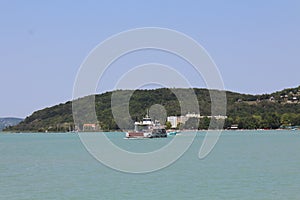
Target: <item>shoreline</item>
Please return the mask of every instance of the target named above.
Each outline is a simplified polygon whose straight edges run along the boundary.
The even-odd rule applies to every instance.
[[[229,129],[208,129],[210,130],[204,129],[200,129],[202,130],[177,130],[181,133],[195,132],[199,132],[216,131],[227,132],[237,132],[256,131],[263,132],[278,131],[286,131],[295,132],[300,131],[300,129],[233,129],[235,130]],[[16,132],[4,131],[0,131],[0,134],[69,134],[88,133],[112,133],[110,134],[119,133],[126,133],[126,131],[117,131],[113,130],[115,131],[97,131],[91,132],[93,131],[87,132],[36,132],[28,131]]]

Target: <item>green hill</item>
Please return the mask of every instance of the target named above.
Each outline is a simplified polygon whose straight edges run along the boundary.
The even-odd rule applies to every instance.
[[[270,94],[256,95],[242,94],[226,91],[227,103],[227,117],[224,128],[231,126],[233,124],[237,124],[239,128],[249,129],[262,128],[266,128],[275,129],[281,126],[293,126],[300,125],[300,87],[288,89]],[[74,125],[72,113],[72,103],[71,101],[34,112],[33,114],[17,125],[5,129],[5,131],[23,131],[42,132],[47,131],[51,132],[62,131],[69,131],[74,129]],[[138,90],[134,91],[129,103],[129,110],[132,118],[123,120],[133,120],[141,119],[145,114],[146,110],[155,104],[159,104],[165,107],[168,116],[180,115],[180,108],[178,100],[175,95],[170,89],[162,88],[161,89],[145,90]],[[111,108],[111,98],[112,92],[107,92],[95,96],[96,111],[99,124],[102,130],[117,130],[118,128],[113,118]],[[210,116],[211,102],[209,92],[207,89],[193,89],[197,96],[201,115]],[[209,120],[205,118],[199,122],[199,128],[204,129],[208,127]],[[126,90],[117,92],[123,93],[133,92]],[[86,97],[80,100],[84,101],[90,97]],[[187,89],[179,89],[182,90],[189,90]]]

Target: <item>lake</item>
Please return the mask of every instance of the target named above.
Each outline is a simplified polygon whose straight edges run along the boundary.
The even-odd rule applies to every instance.
[[[65,200],[87,200],[100,199],[111,200],[126,199],[137,200],[170,199],[175,200],[190,199],[201,199],[218,200],[231,199],[246,200],[261,199],[265,200],[300,199],[300,131],[224,131],[212,152],[203,160],[198,159],[198,152],[206,132],[199,132],[190,148],[181,158],[171,165],[161,170],[145,174],[131,174],[117,171],[105,166],[92,157],[82,144],[77,134],[73,133],[38,134],[34,133],[12,134],[0,134],[0,199],[19,200]],[[163,146],[172,140],[172,137],[165,138],[138,140],[124,140],[125,133],[106,133],[112,142],[125,149],[137,152],[143,152],[152,151]]]

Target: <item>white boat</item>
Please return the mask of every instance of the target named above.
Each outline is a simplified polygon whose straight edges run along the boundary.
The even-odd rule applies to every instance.
[[[144,117],[142,121],[138,122],[135,122],[134,126],[134,130],[126,133],[126,138],[156,138],[167,137],[167,135],[166,130],[164,126],[160,125],[159,121],[157,121],[153,122],[151,118],[147,115]]]

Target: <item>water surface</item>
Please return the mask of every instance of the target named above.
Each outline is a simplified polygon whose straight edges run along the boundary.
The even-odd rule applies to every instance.
[[[245,200],[262,199],[266,200],[287,199],[300,199],[300,131],[224,131],[212,152],[203,160],[198,159],[198,152],[205,133],[203,132],[198,133],[196,138],[190,149],[175,163],[164,169],[153,173],[143,174],[127,174],[110,169],[97,161],[86,151],[77,134],[0,134],[0,199],[18,200],[63,199],[81,200],[98,199],[130,199],[134,200],[173,199],[211,199],[234,199]],[[114,143],[127,150],[138,152],[145,152],[157,149],[168,143],[173,138],[146,140],[124,140],[124,133],[107,133]]]

